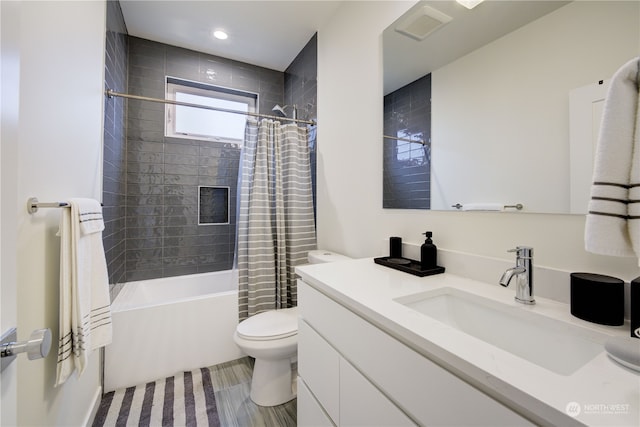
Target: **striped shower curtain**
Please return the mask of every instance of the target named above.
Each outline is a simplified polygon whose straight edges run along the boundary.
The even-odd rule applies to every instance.
[[[259,121],[250,118],[247,123],[241,162],[241,170],[239,186],[237,243],[237,267],[239,271],[239,316],[241,320],[263,311],[297,306],[297,289],[294,268],[298,265],[305,263],[308,251],[316,248],[316,239],[307,128],[292,124],[286,124],[266,119]]]

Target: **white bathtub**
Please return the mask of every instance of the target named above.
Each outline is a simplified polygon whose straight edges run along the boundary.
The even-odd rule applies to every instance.
[[[176,373],[213,365],[240,358],[243,354],[232,339],[238,320],[238,287],[237,271],[224,271],[126,283],[112,304],[113,342],[105,347],[104,374],[104,392],[144,383],[171,376]]]

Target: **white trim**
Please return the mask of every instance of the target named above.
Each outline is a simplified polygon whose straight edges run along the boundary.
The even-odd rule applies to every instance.
[[[86,427],[91,427],[96,414],[99,408],[101,401],[102,391],[102,387],[98,386],[92,400],[92,403],[84,419],[82,424]]]

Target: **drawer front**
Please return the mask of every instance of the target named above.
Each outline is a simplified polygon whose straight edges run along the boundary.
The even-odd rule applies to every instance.
[[[341,358],[340,365],[340,426],[361,426],[394,427],[415,426],[417,425],[390,401],[350,364],[345,359]]]
[[[297,426],[302,427],[335,427],[335,425],[319,403],[310,391],[301,377],[298,377],[297,382]]]
[[[337,425],[339,418],[339,354],[302,319],[299,323],[298,338],[298,373],[315,397]]]
[[[298,287],[303,316],[307,322],[333,346],[344,358],[357,368],[374,385],[392,399],[397,406],[421,424],[431,425],[502,426],[512,426],[533,425],[519,415],[387,334],[300,280]]]

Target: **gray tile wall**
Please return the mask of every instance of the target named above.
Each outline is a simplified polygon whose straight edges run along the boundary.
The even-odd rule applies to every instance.
[[[298,118],[309,120],[316,118],[317,104],[317,35],[314,35],[285,71],[284,77],[285,105],[298,105]],[[287,114],[291,111],[287,109]]]
[[[240,149],[230,144],[164,137],[164,105],[147,102],[128,100],[127,133],[126,260],[126,280],[129,281],[230,269],[233,263],[235,244],[235,209]],[[156,98],[165,98],[165,76],[169,76],[258,93],[259,111],[270,114],[272,105],[284,103],[284,76],[281,72],[137,38],[129,37],[129,93]],[[231,203],[230,221],[228,225],[198,225],[198,185],[229,186]]]
[[[317,33],[313,36],[285,71],[284,77],[285,95],[285,105],[298,105],[298,118],[308,120],[317,119]],[[314,211],[316,204],[316,132],[312,131],[310,135],[310,155],[312,180]]]
[[[419,144],[385,139],[383,146],[383,208],[413,209],[430,209],[430,146],[423,146]],[[384,135],[399,136],[398,131],[426,141],[430,141],[431,119],[431,75],[429,74],[389,94],[384,97]]]
[[[143,279],[228,269],[232,265],[235,246],[235,208],[239,149],[232,145],[164,137],[164,109],[163,105],[115,97],[105,99],[103,204],[105,220],[104,243],[111,284]],[[313,37],[284,73],[128,36],[118,1],[107,1],[106,65],[105,87],[121,92],[164,98],[165,75],[259,93],[259,111],[269,114],[275,104],[299,105],[299,118],[316,118],[317,36]],[[231,202],[230,225],[197,225],[197,185],[229,186]],[[315,201],[315,139],[312,143],[312,169]]]
[[[126,213],[125,209],[126,183],[125,169],[126,163],[125,100],[121,98],[105,98],[104,132],[103,187],[103,212],[105,220],[105,229],[103,233],[103,240],[108,267],[109,283],[113,284],[123,282],[125,278],[125,223]],[[127,92],[128,47],[127,30],[118,1],[107,1],[107,6],[105,69],[105,87],[118,92]]]

